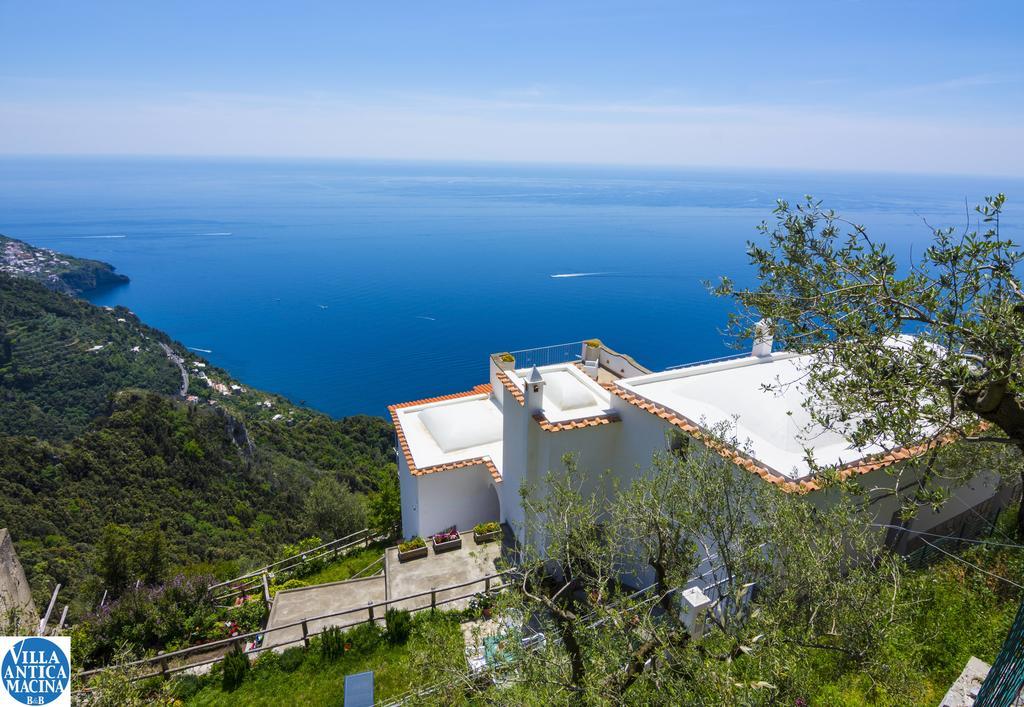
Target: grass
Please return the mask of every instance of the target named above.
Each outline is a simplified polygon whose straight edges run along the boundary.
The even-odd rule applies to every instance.
[[[374,562],[382,557],[388,543],[384,542],[378,543],[372,543],[369,547],[357,550],[337,560],[330,563],[318,571],[298,580],[289,580],[288,588],[314,585],[347,580]],[[272,587],[270,591],[274,593],[282,587]],[[365,574],[360,577],[370,576]],[[378,567],[377,572],[382,568]]]
[[[991,664],[1001,648],[1023,599],[1020,590],[951,559],[946,559],[927,568],[910,572],[906,575],[902,589],[904,600],[898,627],[879,648],[879,654],[904,690],[893,692],[891,686],[880,689],[864,676],[835,670],[835,666],[816,665],[818,691],[812,703],[846,706],[869,704],[938,704],[972,655]],[[1024,574],[1024,551],[1014,548],[977,546],[957,554],[1001,577],[1018,581]],[[999,528],[989,541],[1014,544],[1012,522],[1016,515],[1015,508],[1001,514]]]
[[[231,692],[222,691],[219,669],[199,681],[203,688],[183,701],[185,705],[200,706],[234,705],[341,704],[344,697],[344,679],[346,675],[366,671],[374,671],[375,693],[377,701],[394,698],[413,689],[432,684],[443,678],[445,670],[465,670],[463,642],[459,627],[460,613],[424,612],[414,617],[411,635],[404,645],[392,646],[382,639],[374,645],[361,647],[353,644],[353,649],[334,661],[321,657],[318,642],[315,638],[301,665],[291,673],[283,670],[277,654],[270,654],[257,661],[241,686]]]
[[[1021,591],[952,559],[943,561],[924,569],[907,572],[900,590],[903,596],[896,613],[898,625],[877,648],[877,665],[885,669],[884,679],[873,679],[836,654],[825,652],[794,654],[787,670],[788,694],[804,695],[811,705],[825,704],[840,707],[866,705],[937,704],[972,654],[991,664],[999,650],[1020,605]],[[374,672],[377,700],[393,699],[417,688],[447,682],[450,688],[430,697],[443,696],[443,704],[462,704],[466,698],[452,678],[454,672],[464,673],[466,667],[459,624],[462,612],[424,612],[414,615],[410,640],[395,647],[382,640],[361,647],[351,631],[344,636],[355,648],[333,661],[322,658],[316,638],[301,664],[289,673],[274,654],[257,662],[241,686],[230,694],[221,689],[220,668],[204,678],[191,678],[190,697],[179,694],[185,705],[219,705],[342,704],[344,676],[369,670]],[[1024,551],[1011,547],[978,546],[961,553],[965,559],[1001,577],[1014,579],[1024,576]],[[1012,543],[1012,512],[1001,518],[1000,531],[989,540]],[[545,685],[528,685],[523,688],[540,700],[545,693]],[[494,688],[483,696],[502,701]],[[177,680],[164,687],[173,689]]]

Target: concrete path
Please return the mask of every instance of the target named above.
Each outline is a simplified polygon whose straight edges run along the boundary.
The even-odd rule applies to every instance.
[[[298,626],[272,631],[276,627],[285,626],[305,619],[357,608],[362,610],[329,619],[308,621],[307,626],[311,635],[329,626],[345,627],[364,622],[369,618],[367,603],[377,603],[429,591],[433,588],[471,582],[469,586],[436,592],[437,605],[444,609],[466,608],[471,598],[462,599],[441,605],[445,600],[484,591],[487,583],[483,578],[497,573],[497,562],[502,550],[501,540],[478,545],[474,542],[472,532],[462,534],[463,548],[436,555],[428,540],[428,557],[405,563],[398,562],[396,546],[385,551],[385,575],[280,591],[274,597],[263,646],[281,650],[292,645],[302,645],[302,627]],[[432,599],[427,596],[397,602],[390,606],[410,610],[429,607]],[[380,621],[385,615],[384,607],[378,607],[373,614]]]
[[[386,597],[385,581],[383,576],[372,577],[280,591],[275,596],[267,626],[267,630],[300,621],[305,618],[325,615],[384,601]],[[364,610],[322,620],[310,620],[307,624],[310,635],[330,626],[345,627],[368,620],[368,611]],[[302,629],[300,625],[266,634],[263,646],[283,648],[292,645],[302,645]],[[377,609],[374,617],[383,618],[383,611]]]

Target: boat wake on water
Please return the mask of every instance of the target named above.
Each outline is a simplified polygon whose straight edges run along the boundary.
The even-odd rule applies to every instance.
[[[611,275],[615,273],[603,272],[580,272],[578,273],[562,273],[549,275],[552,278],[572,278],[587,277]]]

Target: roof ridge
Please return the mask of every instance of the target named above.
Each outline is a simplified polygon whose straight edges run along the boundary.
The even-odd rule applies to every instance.
[[[823,486],[815,476],[814,472],[800,479],[793,480],[744,453],[710,435],[698,425],[687,418],[649,400],[638,394],[620,387],[614,383],[601,383],[602,387],[618,397],[648,412],[664,419],[674,426],[687,432],[704,442],[725,458],[773,483],[786,492],[806,493],[810,491],[821,490]],[[938,446],[943,446],[955,441],[955,436],[950,434],[913,445],[894,448],[863,457],[838,467],[838,479],[844,480],[856,474],[868,473],[920,455]]]
[[[492,387],[490,383],[476,385],[473,389],[456,393],[393,404],[388,406],[388,410],[398,409],[436,402],[440,402],[481,394],[488,394],[492,392]]]
[[[608,412],[576,419],[554,422],[550,421],[543,413],[537,413],[532,418],[540,425],[542,429],[548,432],[557,432],[597,426],[614,422],[619,422],[621,419],[618,413],[614,412]]]
[[[496,377],[511,394],[520,405],[525,405],[525,394],[514,384],[505,371],[500,370],[495,373]]]

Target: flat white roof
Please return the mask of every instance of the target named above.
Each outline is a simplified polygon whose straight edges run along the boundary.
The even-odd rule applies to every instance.
[[[502,466],[502,442],[503,428],[501,411],[492,397],[486,393],[395,409],[415,464],[419,468],[488,456],[500,472]]]
[[[543,414],[551,422],[562,422],[607,414],[612,411],[611,395],[576,366],[568,363],[537,367],[544,382]],[[532,369],[519,369],[507,372],[509,376],[520,389],[525,389],[524,380],[529,376]]]
[[[808,393],[802,382],[812,357],[782,352],[763,357],[746,357],[620,380],[618,385],[705,428],[710,428],[725,423],[740,445],[750,445],[748,450],[754,458],[788,478],[797,479],[808,475],[812,470],[806,459],[806,449],[810,449],[816,464],[827,465],[848,463],[882,450],[879,446],[857,448],[844,436],[815,424],[804,406]],[[765,385],[775,386],[773,390],[764,390]]]

